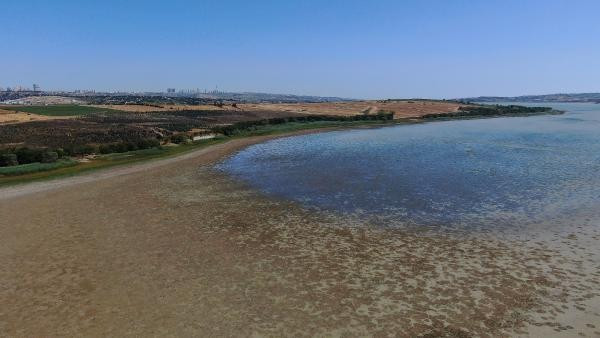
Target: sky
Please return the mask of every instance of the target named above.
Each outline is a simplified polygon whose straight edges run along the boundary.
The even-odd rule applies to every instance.
[[[518,0],[482,0],[346,1],[278,0],[161,1],[65,0],[43,1],[0,0],[0,87],[38,84],[44,89],[80,89],[142,91],[165,91],[169,86],[178,89],[193,88],[345,97],[352,98],[447,98],[581,92],[600,92],[600,1],[594,0]]]

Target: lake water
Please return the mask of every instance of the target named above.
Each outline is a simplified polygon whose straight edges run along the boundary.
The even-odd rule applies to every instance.
[[[498,227],[554,222],[558,224],[577,217],[597,218],[600,213],[600,104],[549,104],[537,104],[567,111],[565,115],[556,115],[435,122],[370,129],[338,131],[278,139],[251,146],[223,161],[217,167],[238,179],[270,195],[298,201],[306,206],[330,211],[348,213],[377,220],[383,224],[402,224],[436,227],[483,227],[491,225]]]

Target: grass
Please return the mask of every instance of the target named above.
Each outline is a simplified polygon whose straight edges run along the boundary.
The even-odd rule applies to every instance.
[[[304,130],[331,128],[342,127],[365,126],[370,126],[385,125],[394,123],[397,121],[365,120],[360,121],[326,121],[304,122],[291,122],[282,124],[268,125],[261,125],[245,130],[236,132],[232,137],[240,137],[257,136],[281,134]]]
[[[318,121],[314,122],[296,122],[274,125],[270,125],[258,126],[250,130],[245,130],[237,133],[231,137],[227,137],[223,136],[212,139],[193,142],[170,147],[163,147],[120,153],[101,155],[88,162],[82,162],[75,165],[55,168],[51,168],[45,171],[41,171],[25,173],[17,176],[0,176],[0,186],[5,186],[35,181],[66,177],[72,176],[100,169],[104,169],[116,166],[143,162],[150,160],[175,156],[208,146],[228,141],[233,138],[241,138],[255,136],[275,135],[304,130],[313,130],[327,128],[343,128],[363,126],[377,126],[394,124],[398,121]]]
[[[67,177],[77,175],[83,173],[117,166],[131,164],[156,159],[179,155],[202,147],[223,142],[226,138],[216,138],[177,146],[156,148],[120,153],[101,155],[88,162],[78,162],[74,165],[48,169],[49,170],[26,173],[16,176],[0,176],[0,187],[36,181]]]
[[[60,168],[75,166],[78,162],[74,160],[69,159],[67,160],[60,160],[56,162],[50,163],[32,163],[13,166],[4,167],[0,167],[0,176],[13,176],[22,175],[45,171],[54,170]]]
[[[65,105],[59,105],[37,106],[3,106],[3,109],[36,114],[40,115],[49,116],[78,116],[95,113],[108,112],[120,112],[120,111],[112,109],[87,106],[71,104]]]

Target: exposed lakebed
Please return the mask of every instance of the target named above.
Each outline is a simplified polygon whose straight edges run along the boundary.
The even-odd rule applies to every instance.
[[[253,187],[273,196],[297,201],[308,207],[366,217],[385,225],[401,224],[437,227],[462,228],[466,227],[499,228],[530,224],[551,223],[561,224],[563,219],[589,219],[598,217],[600,200],[600,105],[579,103],[565,104],[539,104],[566,111],[565,115],[553,115],[446,121],[371,129],[344,130],[277,139],[248,147],[219,163],[216,167]]]

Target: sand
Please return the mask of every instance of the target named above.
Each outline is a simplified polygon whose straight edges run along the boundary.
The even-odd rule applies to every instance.
[[[239,139],[172,158],[65,179],[0,190],[0,317],[0,333],[7,336],[250,336],[430,336],[600,336],[600,310],[599,233],[597,224],[576,222],[567,232],[534,234],[519,238],[484,235],[441,234],[376,227],[367,221],[342,215],[311,212],[296,203],[269,198],[213,170],[211,164],[228,154],[267,137]]]

